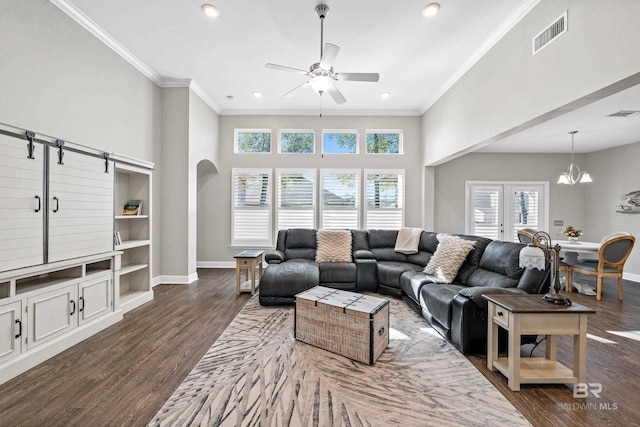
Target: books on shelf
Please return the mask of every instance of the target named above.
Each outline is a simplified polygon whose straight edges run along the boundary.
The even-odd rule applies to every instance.
[[[119,232],[117,231],[115,232],[114,233],[114,245],[120,245],[122,244],[122,240]]]
[[[129,201],[125,203],[123,210],[123,215],[128,215],[137,216],[142,214],[142,202],[139,200],[129,200]]]

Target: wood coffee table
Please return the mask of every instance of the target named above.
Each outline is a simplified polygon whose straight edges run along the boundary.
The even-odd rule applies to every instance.
[[[507,377],[509,387],[515,391],[520,390],[520,384],[527,383],[586,383],[586,348],[587,314],[596,313],[594,309],[574,303],[570,306],[561,306],[544,301],[541,295],[517,295],[491,294],[482,296],[488,301],[488,327],[487,366],[492,371],[498,370]],[[521,336],[543,334],[547,336],[545,358],[529,358],[520,356]],[[556,360],[558,335],[573,335],[573,369],[567,368]],[[508,357],[498,357],[498,327],[508,330]]]

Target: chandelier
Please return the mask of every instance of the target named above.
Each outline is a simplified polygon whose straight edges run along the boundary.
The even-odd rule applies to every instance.
[[[588,183],[593,181],[588,171],[581,171],[579,167],[574,163],[574,135],[579,131],[570,131],[571,139],[572,143],[571,148],[571,162],[566,172],[561,173],[557,182],[559,184],[567,184],[572,186],[579,182],[580,183]]]

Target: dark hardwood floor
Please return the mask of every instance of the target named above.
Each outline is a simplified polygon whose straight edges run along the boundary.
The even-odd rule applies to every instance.
[[[73,347],[16,378],[0,386],[0,426],[143,426],[151,419],[248,300],[248,293],[236,298],[234,271],[230,269],[198,270],[200,280],[190,285],[159,285],[154,288],[155,296],[153,301],[127,314],[123,321]],[[625,281],[625,302],[618,303],[615,283],[606,282],[603,300],[574,293],[571,298],[576,302],[595,308],[598,312],[589,318],[588,333],[615,342],[606,343],[590,338],[588,342],[588,382],[602,384],[601,398],[573,399],[571,388],[564,385],[523,385],[520,392],[508,390],[506,378],[499,373],[487,371],[485,357],[467,356],[470,360],[534,426],[637,425],[640,419],[640,361],[638,357],[640,328],[640,284]],[[563,336],[559,341],[559,360],[566,364],[572,364],[572,340]],[[613,334],[607,331],[636,331],[635,340]],[[534,355],[544,355],[543,343],[534,350]],[[523,354],[531,352],[531,346],[523,346]]]

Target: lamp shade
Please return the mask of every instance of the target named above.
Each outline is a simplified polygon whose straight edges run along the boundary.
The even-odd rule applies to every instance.
[[[534,246],[526,246],[520,251],[519,258],[519,266],[522,268],[536,269],[541,270],[545,270],[545,255],[543,251],[540,247]]]
[[[331,78],[326,75],[318,75],[313,77],[310,81],[310,85],[315,91],[320,93],[324,92],[330,88],[333,83]]]
[[[586,171],[584,171],[580,180],[581,183],[588,183],[593,182],[592,178],[591,178],[589,173]]]

